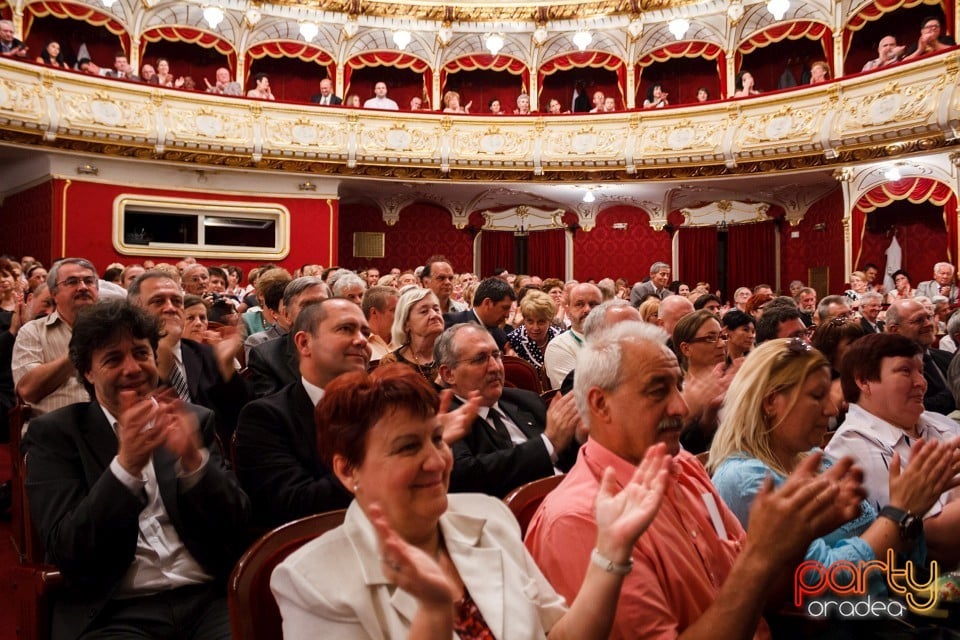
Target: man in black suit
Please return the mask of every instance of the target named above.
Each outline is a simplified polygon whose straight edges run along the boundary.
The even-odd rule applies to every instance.
[[[237,472],[243,486],[250,495],[255,523],[267,527],[274,527],[304,516],[348,506],[352,497],[319,459],[313,410],[322,397],[324,387],[338,375],[352,371],[365,371],[370,360],[369,327],[360,308],[344,298],[308,302],[302,307],[290,332],[298,354],[300,378],[277,392],[249,403],[241,413],[237,434]]]
[[[954,355],[931,347],[935,338],[935,327],[933,315],[920,303],[912,299],[898,300],[891,304],[886,313],[886,332],[901,334],[923,347],[923,373],[928,386],[923,401],[926,410],[948,415],[957,408],[948,379],[950,362]]]
[[[884,323],[878,320],[879,313],[882,307],[883,295],[874,291],[868,291],[860,296],[859,307],[861,318],[860,322],[865,334],[876,333],[882,333],[884,330]]]
[[[175,389],[182,400],[203,406],[213,411],[216,417],[217,430],[223,444],[229,443],[242,407],[252,396],[247,384],[234,368],[234,358],[241,345],[239,334],[230,335],[214,347],[181,337],[185,324],[183,293],[178,285],[163,272],[147,271],[136,278],[128,291],[129,301],[150,313],[162,323],[163,334],[158,347],[158,367],[161,379]]]
[[[504,371],[501,352],[488,332],[474,324],[458,324],[445,331],[437,341],[435,348],[441,379],[454,393],[453,406],[460,406],[475,391],[480,397],[478,414],[468,435],[453,444],[454,463],[449,488],[454,492],[481,492],[500,497],[526,483],[569,468],[575,460],[579,444],[574,436],[581,423],[572,394],[555,398],[548,410],[536,394],[521,389],[504,389]]]
[[[255,397],[265,397],[300,379],[300,372],[296,347],[293,341],[293,330],[283,336],[258,345],[250,350],[247,360],[247,368],[250,372]],[[331,297],[330,289],[321,278],[314,276],[304,276],[291,281],[284,290],[282,311],[289,326],[293,326],[301,308],[309,302],[324,300]]]
[[[66,581],[54,603],[52,633],[54,640],[90,637],[143,637],[230,638],[230,624],[223,584],[246,545],[249,501],[227,468],[216,440],[213,414],[202,407],[187,405],[156,391],[159,377],[155,358],[159,335],[156,319],[125,301],[111,301],[88,307],[75,323],[69,349],[71,361],[94,401],[70,405],[33,420],[22,447],[28,456],[26,486],[32,518],[46,547],[47,560],[57,566]]]
[[[342,104],[342,99],[333,93],[333,82],[328,78],[324,78],[320,83],[320,93],[312,96],[310,100],[313,103],[326,106],[334,106]]]
[[[445,328],[462,323],[474,323],[485,327],[495,341],[498,348],[502,351],[507,351],[509,341],[507,335],[501,327],[509,316],[512,304],[516,298],[516,294],[511,286],[504,280],[498,277],[492,277],[484,280],[479,284],[474,295],[474,307],[465,311],[448,313],[444,315]]]

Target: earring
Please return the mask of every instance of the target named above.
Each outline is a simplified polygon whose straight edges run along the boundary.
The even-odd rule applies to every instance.
[[[358,492],[359,488],[359,483],[355,483],[353,486],[353,492],[356,493]]]

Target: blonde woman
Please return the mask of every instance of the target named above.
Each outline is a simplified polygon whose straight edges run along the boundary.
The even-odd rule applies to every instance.
[[[472,101],[464,105],[460,105],[460,96],[458,92],[454,91],[447,91],[443,97],[444,108],[443,113],[454,113],[469,114]]]
[[[519,303],[519,310],[522,316],[522,323],[509,335],[509,343],[518,356],[529,362],[539,371],[543,368],[543,354],[549,342],[561,332],[552,322],[555,314],[555,306],[550,296],[546,293],[536,289],[527,291]]]
[[[439,363],[434,360],[434,344],[444,329],[444,322],[438,299],[430,289],[413,288],[402,294],[397,304],[392,329],[392,343],[402,345],[398,349],[383,356],[380,361],[381,365],[397,362],[410,366],[429,382],[434,384],[439,370]]]
[[[769,477],[779,486],[807,455],[821,453],[819,448],[831,418],[837,415],[837,408],[830,394],[830,364],[824,356],[800,338],[770,340],[754,350],[736,375],[728,390],[720,426],[714,438],[707,466],[713,473],[712,479],[724,501],[746,527],[751,504]],[[925,560],[925,546],[918,540],[905,540],[896,521],[880,516],[870,502],[863,500],[859,516],[812,543],[805,557],[829,566],[836,561],[864,562],[886,558],[887,551],[892,550],[922,564]],[[890,464],[890,507],[917,514],[925,513],[949,484],[953,475],[950,444],[918,442],[908,468],[901,470],[898,458]],[[879,572],[868,584],[872,594],[879,595],[886,589]],[[822,471],[834,464],[825,457]],[[837,465],[850,464],[846,459]]]

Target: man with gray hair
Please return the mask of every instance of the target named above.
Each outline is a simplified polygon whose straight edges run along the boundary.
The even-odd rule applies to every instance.
[[[602,294],[598,286],[588,283],[579,283],[571,288],[566,309],[567,316],[571,323],[570,329],[551,340],[544,353],[544,367],[553,388],[559,388],[565,377],[575,366],[576,355],[583,343],[583,324],[591,310],[602,303]]]
[[[299,380],[300,375],[298,358],[291,331],[282,337],[259,344],[250,350],[247,364],[256,397],[263,397],[278,391],[285,386]],[[316,276],[302,276],[291,281],[284,290],[282,311],[289,326],[293,326],[302,307],[309,302],[324,300],[331,297],[331,290],[322,279]]]
[[[917,286],[914,296],[924,296],[932,298],[938,295],[943,296],[948,298],[951,305],[957,304],[959,291],[954,278],[955,270],[953,265],[947,262],[937,262],[934,267],[932,280],[924,281]]]
[[[463,406],[472,396],[479,396],[479,408],[469,433],[452,445],[454,461],[450,479],[450,492],[480,492],[502,498],[512,490],[528,482],[566,470],[572,465],[579,444],[574,437],[581,422],[572,395],[555,398],[548,409],[536,394],[526,390],[504,388],[504,369],[502,354],[490,333],[478,324],[460,323],[445,330],[433,347],[442,383],[453,391],[452,408]]]
[[[760,616],[777,580],[792,569],[812,540],[859,513],[859,482],[848,474],[852,463],[847,458],[821,476],[815,473],[823,454],[811,455],[776,492],[769,482],[760,493],[752,509],[747,534],[719,496],[701,463],[679,447],[679,435],[687,407],[680,393],[682,372],[672,351],[665,346],[667,334],[648,323],[623,322],[590,338],[577,356],[576,403],[590,433],[562,484],[547,495],[530,524],[524,543],[555,590],[572,602],[592,564],[623,579],[611,638],[683,637],[712,638],[722,627],[724,638],[766,637],[770,632]],[[673,456],[671,486],[663,498],[659,513],[637,542],[629,562],[616,565],[595,549],[597,529],[594,502],[600,487],[627,486],[649,450],[664,451]]]
[[[16,391],[32,408],[34,417],[79,402],[87,402],[91,398],[77,377],[76,372],[68,357],[68,348],[77,314],[81,308],[95,304],[99,298],[99,282],[94,264],[82,258],[66,258],[55,263],[48,272],[47,283],[50,293],[56,303],[56,310],[48,316],[28,322],[20,328],[13,349],[11,367]]]
[[[850,317],[855,314],[849,304],[849,300],[846,296],[840,295],[828,295],[821,299],[817,306],[816,320],[818,324],[823,324],[837,317]]]
[[[648,281],[635,284],[630,293],[630,303],[635,306],[639,305],[647,295],[655,295],[661,300],[671,295],[670,289],[666,289],[670,282],[671,270],[670,265],[664,262],[656,262],[651,265],[649,273],[650,277]]]
[[[879,314],[881,310],[883,301],[883,295],[876,291],[870,290],[860,296],[859,307],[861,318],[860,324],[863,329],[865,334],[876,333],[882,333],[884,330],[884,323],[878,319]]]
[[[15,37],[15,29],[12,21],[4,19],[0,21],[0,55],[7,57],[17,57],[24,58],[27,54],[27,47],[20,40]]]
[[[351,271],[336,278],[331,286],[334,297],[347,299],[357,305],[361,306],[366,285],[365,281],[358,275]]]
[[[915,299],[902,299],[892,303],[886,312],[886,333],[899,333],[919,345],[923,350],[923,372],[927,385],[922,403],[926,410],[948,415],[956,409],[949,371],[951,365],[952,355],[931,347],[935,340],[935,327],[933,315],[925,306]]]

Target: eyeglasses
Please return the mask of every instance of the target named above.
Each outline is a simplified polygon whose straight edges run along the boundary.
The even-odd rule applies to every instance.
[[[456,361],[459,364],[466,363],[475,366],[485,366],[491,357],[496,361],[500,361],[503,355],[501,351],[497,350],[489,352],[482,352],[470,358],[463,359]]]
[[[711,334],[706,336],[696,337],[686,341],[684,341],[688,344],[704,343],[707,344],[715,344],[719,342],[728,340],[728,335],[723,333],[719,334]]]
[[[908,321],[905,323],[914,326],[920,327],[933,322],[933,316],[928,314],[923,314],[918,317]]]
[[[94,287],[98,281],[96,277],[91,276],[87,276],[82,278],[76,277],[70,277],[56,283],[57,287],[77,288],[81,283],[90,288]]]

